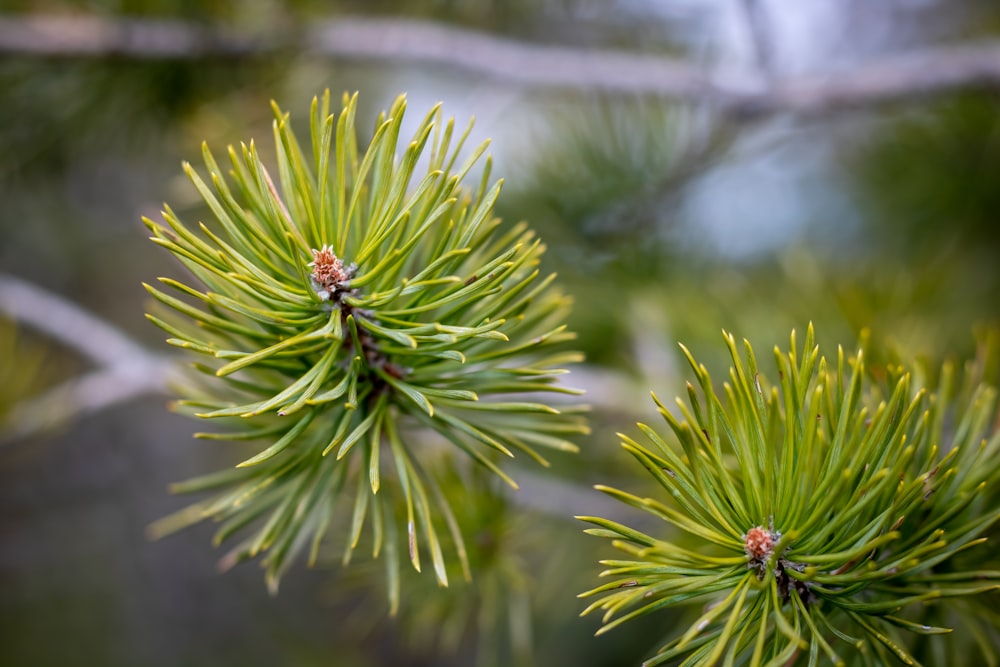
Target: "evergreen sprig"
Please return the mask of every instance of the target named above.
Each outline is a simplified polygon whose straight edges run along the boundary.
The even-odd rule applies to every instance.
[[[272,589],[294,555],[311,543],[313,558],[331,523],[339,521],[347,540],[347,561],[370,525],[372,554],[386,552],[393,608],[398,604],[397,534],[405,533],[410,562],[420,571],[421,552],[428,553],[440,585],[447,585],[445,544],[469,572],[455,515],[422,462],[436,454],[425,433],[431,431],[516,488],[497,461],[518,451],[548,465],[540,450],[575,451],[571,437],[587,430],[577,407],[552,407],[542,392],[576,393],[556,381],[579,356],[559,345],[573,337],[564,324],[569,301],[537,267],[544,247],[522,223],[505,230],[491,213],[502,184],[491,184],[489,157],[472,191],[463,185],[487,147],[483,144],[461,159],[471,125],[457,139],[453,120],[444,120],[438,105],[423,118],[410,141],[399,142],[406,103],[402,96],[377,121],[368,148],[360,148],[355,127],[357,96],[345,96],[341,113],[331,115],[329,92],[311,104],[311,143],[301,148],[285,114],[275,106],[276,186],[254,143],[228,149],[231,168],[227,176],[206,146],[203,150],[207,179],[186,163],[184,168],[215,219],[192,230],[167,206],[161,224],[146,220],[154,242],[172,252],[196,278],[193,284],[161,277],[166,290],[145,286],[167,308],[147,317],[171,335],[169,343],[202,356],[194,366],[207,377],[178,404],[205,419],[225,423],[230,429],[197,437],[246,442],[250,455],[240,465],[176,485],[176,491],[215,491],[215,495],[154,526],[157,535],[205,518],[223,522],[215,541],[245,534],[226,563],[262,554]]]
[[[854,664],[920,663],[907,646],[910,634],[933,635],[950,629],[927,624],[922,608],[942,598],[966,596],[996,589],[1000,572],[983,566],[983,547],[970,559],[963,553],[985,542],[984,533],[997,521],[997,391],[983,384],[955,392],[955,372],[946,365],[937,393],[913,389],[910,375],[897,368],[884,369],[889,381],[873,381],[866,373],[862,352],[847,360],[841,348],[831,365],[821,356],[810,325],[800,357],[793,332],[788,353],[774,349],[775,371],[769,376],[760,370],[749,342],[741,354],[733,335],[725,335],[733,365],[720,397],[707,370],[684,349],[699,386],[688,385],[688,403],[678,400],[678,417],[653,398],[680,446],[669,444],[656,430],[640,423],[643,442],[621,435],[623,447],[643,465],[665,492],[663,498],[641,497],[608,487],[597,487],[612,497],[663,520],[687,536],[672,542],[600,517],[579,517],[595,526],[586,532],[610,539],[628,558],[602,561],[611,581],[582,595],[597,598],[584,612],[604,611],[602,633],[634,618],[669,607],[704,605],[691,627],[662,646],[645,664],[728,665]]]

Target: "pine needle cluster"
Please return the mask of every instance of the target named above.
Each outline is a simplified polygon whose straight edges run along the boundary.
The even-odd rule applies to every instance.
[[[788,353],[774,349],[774,372],[762,372],[748,342],[741,353],[733,336],[725,336],[733,364],[720,396],[706,368],[684,350],[698,384],[688,386],[688,402],[677,400],[677,416],[657,400],[658,409],[678,442],[672,445],[652,427],[640,424],[641,441],[622,435],[622,445],[662,487],[661,497],[641,497],[606,486],[599,489],[668,523],[675,531],[644,532],[600,517],[579,517],[596,526],[586,532],[610,539],[626,558],[602,561],[609,582],[583,595],[597,598],[585,612],[603,611],[603,632],[637,617],[670,607],[702,608],[692,625],[662,645],[645,664],[717,665],[918,664],[913,637],[951,632],[927,622],[927,609],[939,600],[995,591],[1000,572],[983,566],[990,553],[982,544],[1000,514],[997,504],[999,436],[996,432],[997,394],[991,387],[969,383],[957,391],[954,369],[946,365],[936,393],[914,388],[909,374],[898,368],[885,369],[888,382],[875,382],[866,371],[862,353],[848,360],[840,348],[832,364],[820,355],[810,326],[800,355],[793,335]]]
[[[469,571],[457,520],[425,463],[444,445],[453,446],[509,484],[517,486],[498,462],[519,452],[547,465],[543,450],[575,451],[572,437],[587,430],[577,406],[556,407],[546,396],[578,393],[559,382],[564,367],[580,358],[562,344],[573,338],[564,325],[569,301],[538,268],[544,246],[523,223],[505,228],[492,212],[502,184],[491,182],[488,156],[473,188],[464,185],[487,147],[465,147],[471,125],[460,135],[436,106],[420,121],[410,141],[400,141],[406,103],[403,97],[377,119],[368,147],[360,146],[355,125],[357,98],[345,96],[341,112],[332,115],[329,93],[313,101],[310,120],[311,143],[301,147],[286,115],[275,106],[276,180],[253,144],[228,148],[230,170],[224,171],[206,146],[203,153],[207,177],[185,163],[184,168],[213,217],[193,228],[166,206],[162,223],[146,220],[154,242],[173,253],[193,276],[187,282],[165,277],[147,291],[164,306],[148,317],[171,336],[168,342],[193,353],[203,380],[184,388],[180,408],[224,427],[197,437],[244,442],[248,456],[238,465],[175,486],[181,492],[213,492],[212,496],[155,525],[157,535],[206,518],[221,522],[215,541],[241,538],[224,562],[232,563],[261,554],[272,589],[295,555],[308,548],[313,559],[332,524],[347,537],[347,561],[368,526],[372,554],[385,554],[393,608],[399,603],[397,564],[404,552],[418,571],[428,557],[440,585],[447,585],[446,559],[457,559]]]

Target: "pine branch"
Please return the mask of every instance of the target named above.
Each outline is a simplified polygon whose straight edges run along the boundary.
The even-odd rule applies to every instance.
[[[29,437],[147,395],[166,395],[169,381],[176,376],[180,360],[171,355],[161,355],[150,351],[113,325],[59,295],[13,276],[0,274],[0,311],[20,323],[47,335],[91,359],[99,369],[50,390],[41,396],[15,405],[16,420],[8,424],[0,442],[7,443]],[[592,365],[582,364],[574,369],[572,384],[584,392],[590,404],[608,413],[631,413],[638,404],[636,382],[626,374]],[[543,511],[552,512],[551,508],[542,507]]]
[[[937,388],[915,387],[905,367],[887,366],[876,376],[866,373],[863,352],[848,358],[841,348],[830,361],[820,355],[811,325],[800,348],[793,332],[787,353],[774,347],[774,367],[759,365],[750,344],[725,334],[732,364],[722,386],[684,349],[696,382],[688,384],[688,397],[671,408],[653,398],[673,437],[665,438],[654,428],[640,423],[638,438],[621,435],[622,445],[661,487],[655,496],[643,497],[603,485],[598,490],[675,528],[665,542],[663,526],[649,532],[598,516],[577,517],[595,526],[584,532],[608,539],[625,556],[602,561],[608,581],[580,596],[596,598],[583,613],[603,611],[601,634],[635,618],[671,607],[696,606],[704,611],[686,632],[673,634],[644,665],[682,664],[703,667],[725,664],[793,665],[809,651],[809,664],[846,664],[844,658],[878,655],[878,663],[920,664],[916,637],[952,632],[929,623],[925,609],[943,598],[968,598],[1000,588],[1000,576],[989,551],[981,546],[1000,517],[995,502],[1000,476],[994,463],[999,447],[997,390],[980,382],[981,369],[970,363],[962,376],[946,363]],[[949,620],[960,629],[969,624],[957,615]],[[970,619],[982,613],[970,605]]]
[[[301,51],[317,56],[394,63],[421,64],[459,70],[501,83],[531,89],[563,89],[657,96],[691,103],[708,103],[733,116],[753,116],[784,112],[814,114],[975,89],[1000,89],[1000,43],[990,41],[964,46],[930,48],[871,61],[837,70],[785,77],[751,77],[739,72],[719,72],[670,57],[607,49],[586,49],[533,44],[431,22],[402,19],[345,18],[319,22],[301,30],[263,37],[182,21],[41,16],[0,18],[0,53],[54,57],[198,58],[213,57],[233,58],[265,56],[280,52]]]
[[[440,487],[442,476],[473,463],[517,489],[503,462],[516,454],[548,467],[548,452],[576,452],[574,437],[588,433],[582,405],[551,399],[581,392],[557,383],[581,355],[562,346],[576,337],[565,326],[570,301],[539,268],[545,247],[524,222],[505,229],[492,213],[502,182],[492,183],[485,143],[459,162],[472,125],[461,131],[434,106],[409,140],[400,136],[407,104],[404,95],[378,117],[370,144],[360,146],[356,131],[357,95],[345,95],[336,114],[329,92],[312,101],[309,142],[301,143],[285,114],[274,104],[277,163],[273,179],[252,142],[227,148],[231,169],[223,170],[207,145],[202,147],[207,178],[187,163],[184,170],[213,213],[214,223],[190,228],[167,206],[160,222],[145,219],[153,242],[174,254],[189,271],[186,282],[164,277],[146,288],[159,307],[147,317],[169,335],[167,342],[196,356],[193,366],[202,374],[180,390],[179,409],[223,428],[197,434],[204,439],[239,441],[247,450],[240,465],[174,486],[179,492],[213,491],[215,495],[156,523],[150,531],[156,537],[209,518],[221,521],[216,543],[244,536],[222,560],[227,565],[260,556],[272,592],[297,554],[308,552],[312,561],[324,540],[346,541],[345,563],[370,539],[373,558],[384,554],[391,610],[399,607],[398,569],[405,553],[417,573],[430,565],[440,586],[449,585],[449,562],[469,573],[468,554],[453,504]]]
[[[51,389],[40,396],[15,405],[11,413],[17,417],[3,426],[7,429],[0,434],[0,446],[11,444],[148,395],[167,395],[169,382],[178,375],[179,357],[151,352],[113,325],[57,294],[13,276],[0,274],[0,311],[23,325],[47,335],[94,361],[98,368]],[[617,516],[618,505],[586,486],[520,469],[518,475],[520,490],[511,496],[517,506],[550,516],[562,518],[583,510],[604,516]],[[632,411],[637,404],[635,383],[623,374],[594,366],[582,365],[573,371],[573,385],[585,391],[589,402],[603,411],[619,413]]]

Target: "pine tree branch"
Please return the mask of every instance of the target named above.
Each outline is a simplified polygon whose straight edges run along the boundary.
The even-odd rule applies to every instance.
[[[179,360],[150,352],[112,325],[60,296],[13,276],[0,274],[0,311],[23,325],[52,337],[93,361],[98,368],[48,390],[40,396],[25,400],[13,407],[6,423],[0,424],[0,448],[72,423],[82,418],[145,396],[165,394]],[[583,511],[604,516],[619,517],[619,508],[589,486],[543,476],[522,468],[518,473],[522,491],[511,495],[518,505],[553,516],[564,517]],[[643,398],[636,396],[635,384],[620,374],[593,367],[577,367],[571,375],[569,385],[584,389],[590,402],[604,409],[630,412]]]
[[[0,423],[0,448],[71,424],[80,419],[148,395],[165,395],[171,379],[176,376],[179,359],[150,352],[114,326],[62,297],[13,276],[0,274],[0,311],[25,326],[47,335],[90,359],[97,368],[13,406],[6,423]],[[626,519],[617,504],[585,485],[541,475],[528,469],[519,469],[517,474],[522,489],[511,497],[520,506],[552,516],[565,517],[581,512],[621,519]],[[637,383],[622,374],[592,366],[578,365],[570,375],[567,384],[585,391],[588,402],[603,410],[630,414],[646,400],[645,393],[637,389]]]
[[[931,48],[876,60],[839,70],[765,80],[742,73],[718,73],[674,58],[616,50],[561,47],[527,43],[436,23],[404,19],[345,18],[315,23],[302,31],[292,31],[266,38],[183,21],[40,16],[10,17],[0,18],[0,53],[54,57],[80,57],[183,58],[264,56],[282,51],[302,51],[317,56],[385,62],[420,63],[463,71],[511,85],[536,89],[563,89],[649,95],[689,102],[707,102],[730,114],[748,116],[782,112],[818,113],[972,89],[1000,89],[1000,43],[994,41],[962,46]]]
[[[178,360],[170,356],[152,353],[112,325],[60,296],[13,276],[0,274],[0,311],[23,325],[45,334],[92,360],[97,369],[49,390],[43,394],[14,406],[0,444],[36,434],[145,395],[166,394],[169,382],[175,377]],[[588,402],[604,410],[629,413],[645,399],[645,394],[637,395],[636,384],[622,374],[591,366],[579,365],[568,377],[567,384],[585,391]]]

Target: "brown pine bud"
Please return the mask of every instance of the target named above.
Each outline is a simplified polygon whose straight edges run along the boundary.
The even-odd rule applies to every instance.
[[[314,261],[307,265],[313,268],[312,275],[315,288],[322,298],[328,299],[334,291],[348,280],[348,274],[344,267],[342,262],[334,253],[331,246],[325,244],[320,250],[312,249]]]

